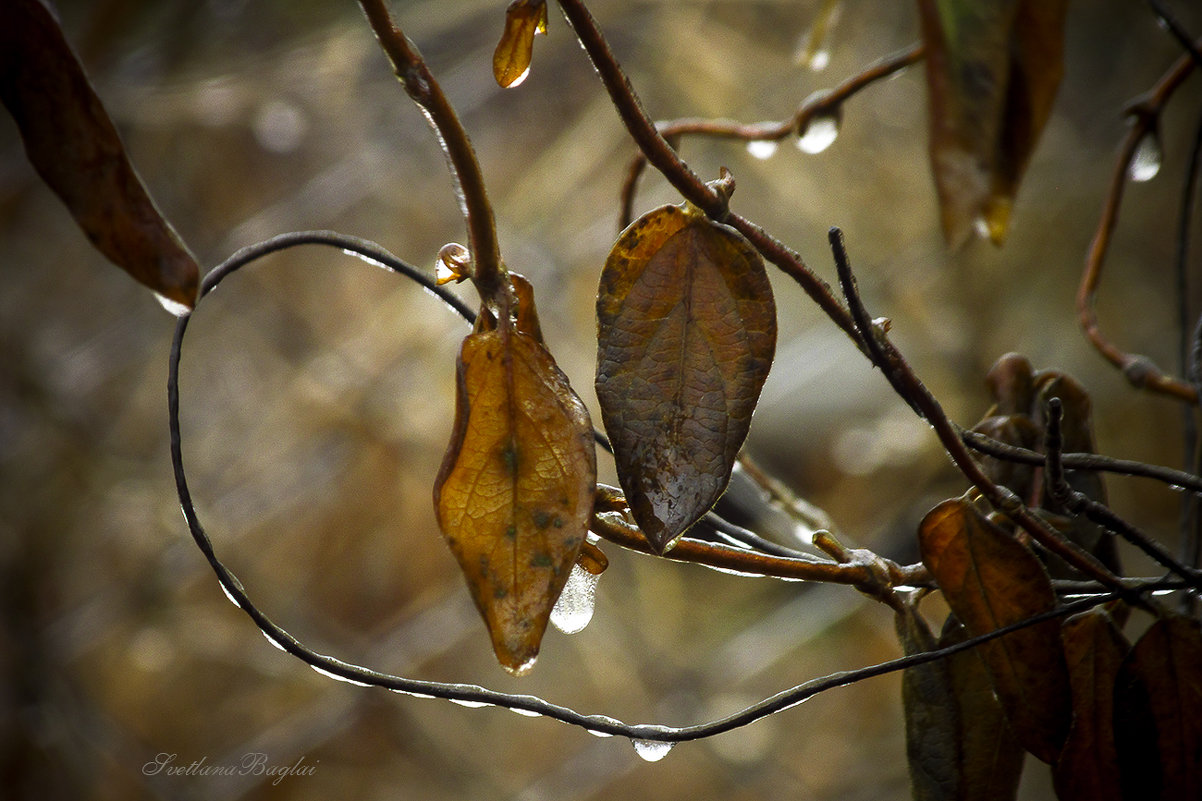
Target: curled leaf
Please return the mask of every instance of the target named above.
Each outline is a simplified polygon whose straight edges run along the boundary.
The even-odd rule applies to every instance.
[[[477,329],[464,340],[458,360],[455,430],[435,485],[435,504],[440,528],[462,569],[475,602],[485,620],[499,663],[512,673],[521,674],[532,666],[553,608],[582,549],[592,511],[596,472],[592,427],[585,408],[529,323],[534,319],[532,297],[519,290],[519,297],[525,296],[515,327],[494,327],[489,314],[481,312]]]
[[[545,0],[515,0],[507,7],[505,29],[494,53],[493,61],[494,77],[501,88],[513,88],[521,84],[529,74],[532,57],[533,39],[537,35],[546,33],[547,13]]]
[[[972,636],[984,634],[1053,609],[1057,603],[1049,577],[1037,557],[963,498],[944,501],[929,512],[920,525],[919,537],[923,561],[938,583],[950,608]],[[1010,726],[1021,745],[1040,759],[1052,764],[1063,745],[1070,721],[1069,684],[1057,622],[1048,620],[1019,630],[981,645],[977,650],[988,669]]]
[[[700,211],[665,205],[632,222],[615,243],[603,270],[597,299],[599,348],[596,385],[605,427],[613,445],[618,475],[635,520],[654,547],[663,552],[711,507],[725,489],[773,357],[776,337],[775,305],[763,263],[757,251],[735,230],[709,220]]]
[[[29,160],[47,185],[62,199],[87,237],[102,254],[137,280],[157,292],[166,307],[179,313],[194,307],[200,270],[180,238],[158,211],[129,160],[116,129],[52,15],[39,0],[5,0],[0,5],[0,99],[17,123]]]

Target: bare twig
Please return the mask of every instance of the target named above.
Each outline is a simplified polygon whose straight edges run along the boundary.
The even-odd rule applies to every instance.
[[[434,128],[444,149],[463,204],[470,245],[470,254],[474,264],[473,281],[484,302],[493,304],[498,309],[502,327],[508,327],[511,290],[501,258],[492,208],[488,198],[482,174],[471,143],[455,112],[415,46],[394,23],[383,0],[359,0],[371,26],[405,91],[423,110]]]
[[[1061,429],[1062,405],[1060,398],[1054,397],[1047,402],[1045,446],[1047,457],[1045,476],[1050,498],[1073,515],[1082,515],[1112,533],[1117,534],[1133,544],[1154,560],[1183,579],[1196,589],[1202,588],[1202,572],[1193,570],[1183,565],[1175,559],[1160,545],[1102,504],[1075,490],[1068,484],[1060,454],[1062,445]]]
[[[731,120],[696,118],[687,118],[657,123],[656,127],[662,136],[674,147],[682,135],[695,135],[744,141],[778,141],[787,137],[801,135],[815,118],[836,114],[844,102],[871,84],[894,75],[922,58],[925,49],[920,42],[901,51],[881,58],[831,90],[817,92],[804,100],[789,119],[777,122],[743,123]],[[640,151],[632,159],[621,193],[620,227],[625,228],[633,219],[634,197],[638,181],[647,163],[647,157]]]
[[[1088,340],[1101,355],[1122,371],[1133,386],[1168,395],[1193,404],[1198,403],[1198,393],[1191,384],[1166,374],[1145,356],[1128,354],[1109,341],[1101,331],[1095,308],[1096,295],[1101,281],[1103,265],[1117,221],[1130,166],[1138,148],[1146,136],[1155,136],[1161,110],[1195,66],[1192,56],[1188,54],[1179,59],[1148,94],[1130,106],[1131,126],[1123,143],[1113,171],[1102,214],[1087,256],[1076,300],[1078,319]]]

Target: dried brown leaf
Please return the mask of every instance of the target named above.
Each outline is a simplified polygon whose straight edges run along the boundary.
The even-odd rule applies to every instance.
[[[1100,608],[1072,617],[1062,626],[1062,636],[1071,685],[1073,717],[1068,737],[1054,768],[1053,776],[1057,797],[1062,801],[1118,801],[1122,798],[1117,750],[1114,735],[1114,690],[1120,666],[1129,647],[1108,613]]]
[[[1057,603],[1049,577],[1036,556],[964,499],[952,499],[935,506],[921,522],[919,536],[923,560],[937,582],[954,614],[975,637],[1053,609]],[[1056,621],[1043,621],[986,643],[978,648],[1015,736],[1022,746],[1046,763],[1055,761],[1067,733],[1070,717],[1068,677]]]
[[[614,448],[619,477],[635,519],[651,543],[662,552],[711,507],[725,489],[773,357],[776,335],[775,304],[760,255],[737,231],[709,220],[696,210],[667,205],[643,215],[621,234],[604,267],[597,299],[599,349],[596,386],[605,425]]]
[[[1063,42],[1067,0],[999,0],[991,3],[968,0],[918,0],[925,49],[930,115],[930,150],[946,240],[955,247],[963,244],[975,230],[1001,245],[1007,233],[1015,194],[1051,110],[1063,70]]]
[[[547,13],[545,0],[515,0],[507,7],[504,33],[495,50],[493,59],[494,77],[501,88],[513,88],[521,84],[528,75],[532,59],[533,39],[537,35],[546,33]]]
[[[1202,630],[1197,620],[1169,613],[1156,621],[1132,648],[1120,670],[1115,702],[1124,706],[1116,711],[1120,766],[1125,798],[1172,800],[1202,798]]]
[[[434,488],[438,523],[466,578],[474,600],[486,622],[498,660],[509,671],[519,675],[532,667],[552,609],[584,544],[593,504],[596,470],[592,427],[585,407],[530,326],[534,309],[529,305],[521,311],[516,328],[491,328],[489,315],[482,311],[477,329],[464,340],[458,361],[455,430]]]
[[[155,291],[174,312],[193,308],[200,276],[197,264],[169,223],[159,213],[128,159],[118,133],[52,15],[39,0],[4,0],[0,5],[0,98],[18,125],[29,160],[47,185],[63,200],[83,231],[101,253],[137,280]]]

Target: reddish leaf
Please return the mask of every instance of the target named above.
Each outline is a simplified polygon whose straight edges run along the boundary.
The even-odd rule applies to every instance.
[[[537,336],[532,297],[522,301],[516,328],[494,328],[486,311],[481,313],[476,331],[464,340],[459,358],[454,433],[435,485],[435,503],[440,526],[463,571],[476,604],[485,619],[498,660],[509,671],[520,675],[532,666],[552,610],[584,543],[591,514],[596,480],[594,445],[588,413]]]
[[[1125,798],[1173,800],[1202,798],[1202,631],[1197,620],[1178,615],[1168,615],[1156,621],[1132,648],[1120,670],[1115,702],[1125,706],[1116,731]]]
[[[1006,236],[1014,196],[1049,115],[1062,74],[1064,24],[1068,0],[996,0],[990,3],[967,0],[919,0],[929,94],[931,157],[946,239],[955,247],[964,243],[975,229],[1000,245]]]
[[[921,522],[919,535],[923,561],[934,577],[955,615],[975,637],[1055,608],[1056,601],[1049,577],[1035,555],[962,498],[939,503]],[[986,643],[977,649],[986,665],[1013,732],[1023,747],[1045,762],[1054,762],[1067,733],[1070,713],[1068,679],[1056,621],[1044,621]]]
[[[619,477],[637,523],[652,544],[662,552],[711,507],[725,489],[773,357],[776,334],[775,305],[760,255],[733,229],[710,221],[700,211],[667,205],[646,214],[622,232],[603,269],[598,297],[599,345],[596,387],[607,431],[613,444]]]
[[[1129,647],[1108,613],[1102,610],[1093,610],[1074,617],[1063,625],[1062,634],[1071,687],[1073,715],[1070,731],[1053,773],[1057,796],[1062,801],[1117,801],[1122,798],[1117,750],[1114,735],[1114,690],[1120,666]]]
[[[158,212],[129,161],[116,130],[51,14],[38,0],[3,0],[0,4],[0,98],[17,123],[30,161],[47,184],[64,202],[95,247],[134,278],[155,291],[174,312],[189,309],[195,304],[199,272],[198,266],[168,222]]]
[[[531,65],[534,35],[546,34],[547,14],[545,0],[515,0],[507,7],[505,29],[494,53],[493,61],[494,77],[502,88],[513,88],[522,83],[528,75]]]

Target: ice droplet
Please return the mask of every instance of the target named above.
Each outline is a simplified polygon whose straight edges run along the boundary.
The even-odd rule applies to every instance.
[[[650,762],[656,762],[662,760],[674,746],[675,742],[670,742],[635,739],[631,741],[637,754],[644,760]]]
[[[774,155],[778,148],[778,142],[771,140],[750,140],[747,145],[747,150],[749,154],[755,158],[762,160],[766,160]]]
[[[590,621],[594,613],[596,589],[599,576],[593,574],[576,564],[572,568],[568,579],[560,596],[552,610],[550,620],[558,629],[567,634],[574,634],[583,630]]]
[[[192,309],[188,306],[157,292],[154,292],[154,297],[164,309],[176,317],[180,317],[188,314]]]
[[[342,682],[362,687],[369,687],[373,685],[358,681],[339,675],[315,665],[310,665],[311,669],[323,676]]]
[[[265,632],[261,632],[266,640],[272,645],[276,648],[282,651],[287,651],[283,644],[267,633]]]
[[[808,154],[818,154],[829,148],[837,138],[839,129],[839,118],[837,114],[826,114],[813,117],[797,140],[797,148]]]
[[[1140,139],[1128,169],[1128,175],[1131,180],[1137,182],[1145,182],[1154,178],[1160,171],[1163,155],[1160,139],[1155,130],[1148,132]]]

